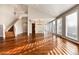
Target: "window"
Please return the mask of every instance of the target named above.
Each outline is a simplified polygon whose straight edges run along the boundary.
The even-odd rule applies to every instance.
[[[48,23],[47,28],[48,34],[50,31],[50,23],[49,25]]]
[[[50,31],[52,34],[52,21],[50,24]]]
[[[49,23],[50,25],[50,34],[51,32],[51,23]]]
[[[56,33],[56,23],[57,22],[53,21],[53,33]]]
[[[52,24],[51,33],[53,33],[53,22],[52,21],[51,26]]]
[[[67,16],[66,17],[66,36],[71,38],[77,40],[77,12],[75,12],[71,14]]]
[[[63,35],[62,34],[62,18],[61,18],[57,20],[57,34]]]
[[[49,34],[51,31],[51,24],[49,22]]]

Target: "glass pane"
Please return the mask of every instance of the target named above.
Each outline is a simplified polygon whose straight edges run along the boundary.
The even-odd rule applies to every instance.
[[[62,34],[62,18],[61,18],[57,20],[57,34],[63,35]]]
[[[71,14],[67,16],[66,17],[66,36],[71,38],[77,40],[77,12],[75,12]]]
[[[54,20],[53,23],[53,33],[56,33],[56,24]]]
[[[50,24],[50,31],[52,34],[52,21]]]

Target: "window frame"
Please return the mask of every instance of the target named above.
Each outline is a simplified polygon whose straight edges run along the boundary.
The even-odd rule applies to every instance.
[[[63,19],[61,18],[63,17],[57,19],[57,33],[58,35],[62,35],[62,25],[63,25],[62,21]],[[59,33],[58,32],[58,21],[60,21],[61,25],[61,34]]]
[[[66,15],[65,16],[65,37],[70,38],[68,39],[78,40],[78,34],[79,36],[78,31],[78,11],[75,11],[70,13]],[[72,36],[67,36],[67,26],[66,28],[67,24],[66,21],[66,17],[72,15],[73,13],[77,13],[77,17],[76,15],[77,19],[76,18],[77,22],[76,25],[77,25],[76,29],[76,33],[77,37],[76,38],[70,37]]]
[[[52,31],[55,35],[57,31],[56,29],[57,25],[56,27],[56,20],[53,20],[53,26],[51,26],[55,28],[52,29]],[[54,25],[54,23],[55,23],[55,24]]]

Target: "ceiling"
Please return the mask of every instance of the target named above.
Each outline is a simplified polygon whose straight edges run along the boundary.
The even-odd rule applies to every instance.
[[[48,18],[50,16],[54,18],[61,14],[62,13],[66,11],[76,5],[77,4],[31,4],[27,6],[29,7],[27,8],[31,7],[30,8],[37,11],[38,12],[42,13],[43,15],[41,16],[46,15],[46,18],[48,14]],[[31,14],[30,13],[32,12],[33,13],[33,11],[30,11],[28,8],[29,12],[27,13],[30,14],[31,17]],[[33,15],[32,13],[32,17],[33,17]],[[34,17],[35,17],[35,16],[34,15]],[[37,17],[37,16],[36,15],[36,17]]]

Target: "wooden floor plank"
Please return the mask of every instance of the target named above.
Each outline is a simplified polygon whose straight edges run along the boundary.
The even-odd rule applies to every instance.
[[[34,54],[39,55],[72,55],[79,54],[79,48],[78,50],[79,46],[79,45],[77,45],[65,39],[63,39],[59,37],[55,37],[55,35],[50,36],[45,38],[42,36],[37,37],[33,38],[31,36],[31,40],[30,42],[30,38],[27,37],[27,35],[23,35],[19,36],[15,38],[10,38],[8,40],[8,38],[4,40],[6,41],[0,42],[0,54],[3,55],[22,55],[20,54],[26,55],[30,55],[28,54],[32,55],[36,55]],[[33,39],[33,43],[32,41]]]

